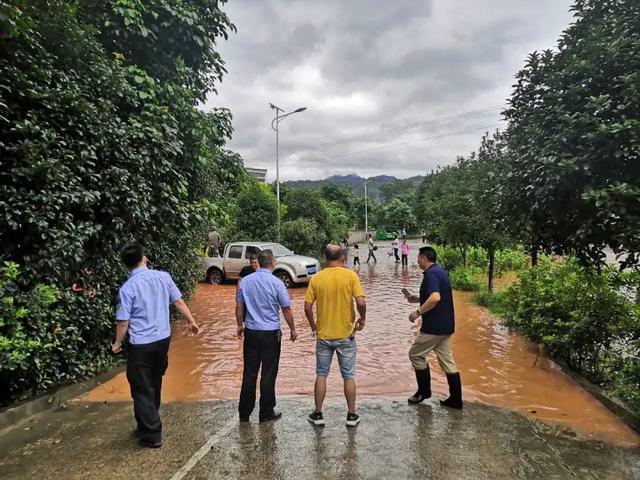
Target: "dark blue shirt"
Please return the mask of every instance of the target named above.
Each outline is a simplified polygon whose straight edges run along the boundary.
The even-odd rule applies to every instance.
[[[422,315],[422,325],[420,331],[425,334],[442,335],[449,335],[454,333],[455,327],[453,299],[452,290],[447,271],[438,265],[433,264],[423,272],[423,280],[420,289],[420,304],[422,305],[432,293],[439,292],[441,298],[434,308]]]

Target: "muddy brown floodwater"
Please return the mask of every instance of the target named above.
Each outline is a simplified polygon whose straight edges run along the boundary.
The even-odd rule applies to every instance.
[[[548,359],[539,356],[536,346],[521,336],[505,329],[487,310],[472,303],[469,293],[455,291],[454,296],[457,328],[453,338],[454,354],[462,376],[465,398],[511,409],[544,421],[562,424],[590,437],[623,445],[639,445],[640,437],[589,394],[576,384]],[[234,299],[235,285],[210,285],[202,283],[188,305],[204,331],[196,338],[187,335],[182,322],[174,323],[168,371],[164,379],[163,402],[237,398],[240,389],[242,372],[242,342],[235,338]],[[358,335],[358,395],[371,397],[409,395],[415,390],[415,379],[406,353],[420,327],[408,322],[408,314],[414,309],[404,299],[401,288],[417,291],[423,274],[417,267],[415,247],[410,265],[405,269],[381,257],[376,266],[363,264],[359,273],[367,298],[368,311],[366,328]],[[304,316],[304,288],[290,289],[299,339],[294,343],[288,342],[288,328],[283,320],[283,345],[276,393],[312,395],[315,372],[314,342]],[[124,373],[86,394],[84,401],[118,401],[131,399]],[[446,380],[435,360],[431,358],[433,390],[443,395],[447,392]],[[328,383],[328,395],[342,396],[342,384],[335,360]]]

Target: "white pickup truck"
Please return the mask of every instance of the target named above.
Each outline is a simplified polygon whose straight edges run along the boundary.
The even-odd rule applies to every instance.
[[[221,283],[226,280],[234,280],[239,278],[239,273],[244,266],[249,265],[249,260],[252,255],[257,255],[263,250],[270,249],[277,258],[277,265],[273,273],[289,288],[294,285],[308,283],[312,276],[320,270],[320,262],[315,258],[297,255],[279,243],[267,242],[231,242],[225,246],[223,257],[202,257],[202,269],[208,282],[215,284]]]

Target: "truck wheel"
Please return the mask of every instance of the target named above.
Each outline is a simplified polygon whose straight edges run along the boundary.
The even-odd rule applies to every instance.
[[[218,284],[222,283],[223,279],[223,275],[221,271],[217,268],[211,268],[207,273],[207,279],[210,284]]]
[[[285,271],[281,270],[274,273],[275,276],[282,281],[287,289],[292,287],[293,283],[291,278],[289,274]]]

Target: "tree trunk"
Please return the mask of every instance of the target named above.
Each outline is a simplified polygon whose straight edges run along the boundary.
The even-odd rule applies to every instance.
[[[467,263],[467,247],[465,246],[463,247],[459,247],[462,257],[463,263],[463,267],[465,267],[466,269]]]
[[[488,289],[489,293],[493,293],[493,282],[495,263],[495,249],[493,246],[488,248],[489,265],[488,276]]]
[[[531,249],[531,265],[532,267],[536,267],[538,263],[538,250],[537,246],[533,246]]]

